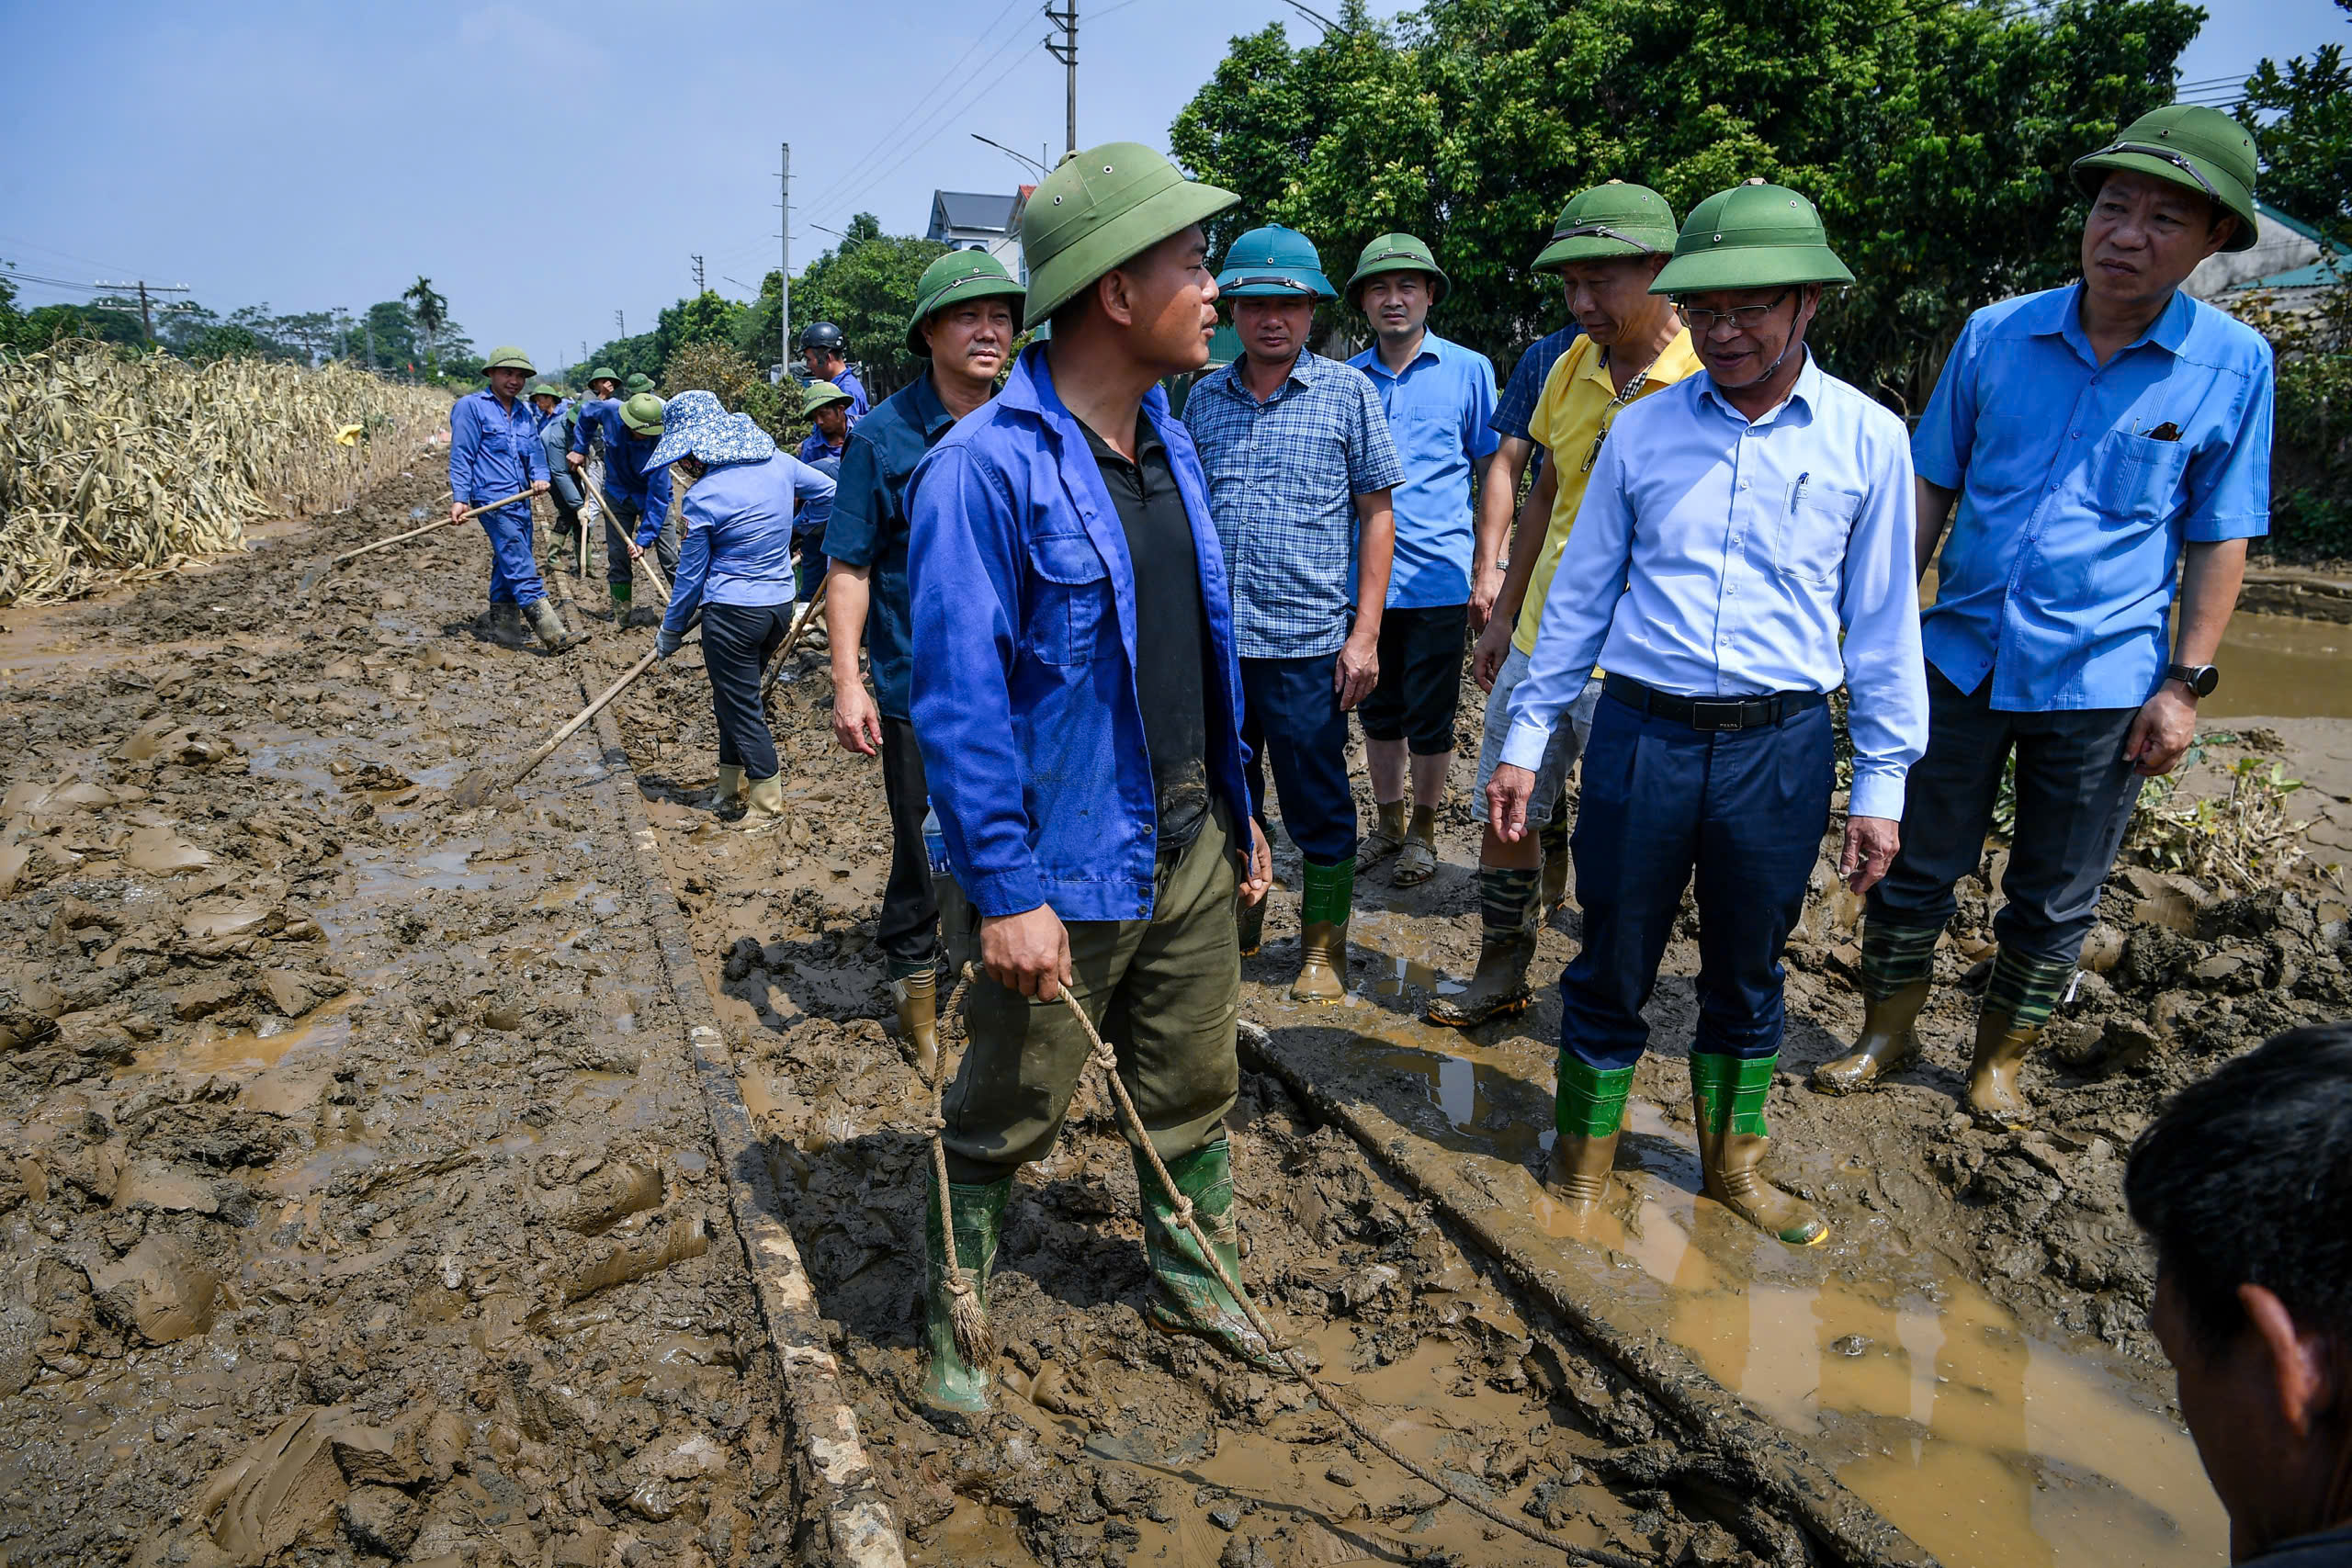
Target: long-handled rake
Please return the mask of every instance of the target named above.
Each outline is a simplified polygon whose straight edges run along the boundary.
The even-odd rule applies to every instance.
[[[450,801],[460,808],[469,809],[479,806],[503,790],[513,789],[658,661],[661,656],[657,648],[640,658],[571,719],[560,726],[512,772],[485,763],[470,770],[449,791]],[[689,626],[687,637],[693,638],[701,615],[698,610]]]
[[[527,498],[532,492],[527,490],[494,502],[477,506],[458,516],[441,519],[333,557],[306,574],[299,589],[300,594],[307,596],[319,578],[342,564],[355,558],[438,530],[447,528]]]

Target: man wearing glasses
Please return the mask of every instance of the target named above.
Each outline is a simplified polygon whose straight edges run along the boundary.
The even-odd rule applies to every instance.
[[[1929,996],[1935,944],[1955,908],[1954,883],[1977,866],[2006,763],[2014,758],[2016,818],[1993,968],[1979,1014],[1965,1099],[1979,1121],[2018,1127],[2033,1115],[2019,1082],[2022,1063],[2066,989],[2143,780],[2170,772],[2193,739],[2197,701],[2219,682],[2212,663],[2240,587],[2247,538],[2267,533],[2272,415],[2272,354],[2258,333],[2178,289],[2206,256],[2255,245],[2255,151],[2245,130],[2215,109],[2176,105],[2151,112],[2073,168],[2091,206],[2082,236],[2080,282],[1976,310],[1956,343],[1912,443],[1917,471],[1917,562],[1924,569],[1949,518],[1937,599],[1923,626],[1931,705],[1929,750],[1908,779],[1907,841],[1870,903],[1860,968],[1867,1014],[1856,1052],[1815,1071],[1814,1087],[1836,1094],[1869,1086],[1917,1055],[1914,1022]]]
[[[1711,197],[1693,210],[1651,289],[1674,299],[1705,370],[1622,410],[1601,446],[1551,588],[1530,666],[1510,705],[1510,727],[1487,790],[1490,824],[1506,844],[1523,839],[1545,750],[1598,662],[1610,671],[1591,727],[1572,850],[1584,921],[1582,948],[1565,972],[1553,1183],[1575,1218],[1589,1219],[1605,1197],[1626,1099],[1649,1032],[1641,1015],[1694,872],[1700,923],[1699,1015],[1690,1067],[1705,1194],[1785,1243],[1817,1243],[1828,1228],[1813,1206],[1764,1180],[1765,1106],[1784,1026],[1781,952],[1804,900],[1829,816],[1836,762],[1826,693],[1848,685],[1854,777],[1839,872],[1858,893],[1879,879],[1897,848],[1904,774],[1926,746],[1926,702],[1911,549],[1912,470],[1901,420],[1814,364],[1803,342],[1826,283],[1851,283],[1809,201],[1791,189],[1753,181]]]
[[[1474,813],[1485,827],[1480,857],[1481,951],[1476,973],[1464,993],[1432,999],[1426,1017],[1442,1026],[1466,1027],[1522,1011],[1532,998],[1527,977],[1556,858],[1559,886],[1565,886],[1567,856],[1563,790],[1580,752],[1601,687],[1589,680],[1543,751],[1527,819],[1538,831],[1506,842],[1489,821],[1483,793],[1501,758],[1511,698],[1526,674],[1552,580],[1608,431],[1624,407],[1698,372],[1700,364],[1668,300],[1648,290],[1676,245],[1676,221],[1665,199],[1646,187],[1612,181],[1581,193],[1569,203],[1535,267],[1559,271],[1567,305],[1582,335],[1553,366],[1529,419],[1529,434],[1547,454],[1525,507],[1503,586],[1472,654],[1473,676],[1488,691]]]

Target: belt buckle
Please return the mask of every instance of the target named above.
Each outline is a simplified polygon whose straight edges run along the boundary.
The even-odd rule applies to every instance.
[[[1745,728],[1744,711],[1747,705],[1745,700],[1697,699],[1692,702],[1692,727],[1703,732],[1717,733],[1739,732]]]

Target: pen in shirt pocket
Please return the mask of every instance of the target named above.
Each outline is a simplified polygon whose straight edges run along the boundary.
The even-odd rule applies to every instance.
[[[1801,503],[1810,476],[1809,470],[1801,473],[1792,492],[1790,513],[1792,516]]]

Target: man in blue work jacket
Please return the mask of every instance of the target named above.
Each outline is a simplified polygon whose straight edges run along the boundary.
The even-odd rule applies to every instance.
[[[805,367],[813,380],[836,386],[850,397],[849,417],[853,425],[869,411],[869,400],[861,381],[848,363],[846,338],[841,327],[831,321],[817,321],[803,330],[798,341]]]
[[[541,449],[550,469],[550,496],[558,515],[549,547],[549,562],[576,560],[579,530],[583,526],[582,513],[582,491],[580,476],[571,472],[564,459],[578,413],[577,406],[546,381],[534,382],[526,395],[536,411],[535,423]]]
[[[1995,933],[1998,947],[1977,1021],[1965,1099],[1978,1121],[2016,1128],[2033,1119],[2020,1083],[2022,1064],[2066,990],[2143,781],[2169,773],[2188,746],[2243,575],[2247,539],[2267,533],[2273,356],[2260,334],[2179,289],[2206,256],[2256,244],[2255,150],[2246,130],[2218,110],[2175,104],[2151,112],[2073,168],[2089,202],[2077,284],[1984,307],[1968,320],[1912,440],[1917,476],[1917,563],[1924,570],[1949,519],[1937,600],[1923,621],[1931,705],[1929,749],[1909,776],[1904,850],[1871,897],[1860,966],[1867,1014],[1856,1052],[1815,1070],[1814,1087],[1836,1094],[1869,1086],[1917,1055],[1914,1022],[1928,998],[1937,941],[1956,908],[1955,882],[1977,868],[2006,763],[2014,756],[2016,818]]]
[[[797,459],[838,482],[850,433],[851,395],[831,382],[811,382],[803,391],[802,414],[812,423],[811,433],[799,443]],[[803,603],[814,600],[827,570],[823,541],[831,509],[831,497],[806,502],[796,519],[793,533],[797,574],[797,598]]]
[[[665,579],[674,578],[681,539],[678,523],[671,513],[672,481],[668,467],[650,464],[662,430],[663,400],[649,390],[621,400],[601,400],[583,406],[573,432],[568,464],[575,472],[585,471],[592,440],[602,447],[605,468],[601,487],[605,516],[607,577],[615,622],[628,624],[632,614],[633,562],[648,545],[654,547]]]
[[[453,405],[448,469],[453,521],[461,521],[470,509],[526,491],[533,496],[549,490],[548,469],[537,435],[535,410],[519,395],[533,368],[523,349],[506,344],[495,349],[485,365],[486,388]],[[568,633],[548,597],[533,554],[531,503],[527,497],[479,517],[492,549],[486,631],[493,640],[520,645],[526,618],[549,651],[560,651],[579,640]]]
[[[1158,382],[1202,367],[1216,322],[1203,220],[1239,198],[1185,180],[1162,156],[1137,143],[1110,143],[1069,155],[1030,197],[1022,233],[1032,273],[1024,325],[1051,321],[1050,340],[1023,353],[1001,396],[958,423],[918,467],[910,496],[913,724],[953,872],[978,914],[985,976],[971,988],[968,1050],[943,1103],[948,1187],[929,1210],[926,1404],[967,1416],[988,1408],[988,1373],[958,1354],[948,1313],[952,1296],[985,1288],[1015,1168],[1049,1152],[1089,1052],[1085,1034],[1062,1000],[1064,987],[1105,1032],[1150,1141],[1216,1255],[1202,1255],[1142,1152],[1136,1153],[1152,1279],[1146,1320],[1262,1365],[1269,1352],[1216,1269],[1238,1280],[1238,1235],[1223,1120],[1238,1092],[1236,897],[1261,899],[1272,872],[1245,784],[1238,671],[1225,571],[1197,453]],[[962,1278],[947,1279],[942,1224],[952,1224]]]

